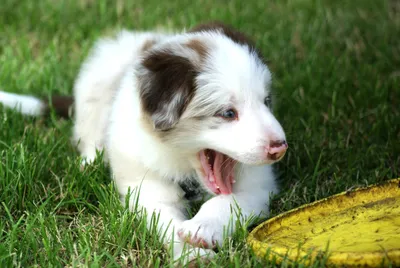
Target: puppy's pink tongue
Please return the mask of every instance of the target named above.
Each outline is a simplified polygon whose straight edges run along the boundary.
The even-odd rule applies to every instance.
[[[214,164],[214,175],[216,179],[216,184],[219,188],[221,194],[231,194],[232,192],[232,184],[233,182],[231,174],[221,174],[223,173],[227,173],[222,171],[223,167],[221,166],[226,164],[230,165],[230,163],[224,163],[224,158],[223,154],[217,152],[215,157]]]

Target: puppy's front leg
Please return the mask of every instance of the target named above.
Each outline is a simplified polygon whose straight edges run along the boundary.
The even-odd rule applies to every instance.
[[[193,245],[199,245],[210,248],[222,243],[224,233],[230,237],[235,228],[235,224],[238,219],[242,222],[252,215],[257,216],[261,214],[268,214],[269,197],[272,192],[277,192],[274,175],[270,166],[253,166],[241,165],[236,172],[237,183],[234,185],[233,194],[216,196],[204,203],[198,213],[192,219],[184,221],[178,233],[181,239]],[[240,215],[237,215],[237,206],[240,210]]]
[[[184,193],[178,185],[169,181],[147,177],[140,181],[127,181],[116,180],[118,188],[121,194],[128,192],[128,188],[132,189],[129,204],[131,209],[145,209],[147,214],[147,221],[148,227],[152,226],[151,221],[157,218],[157,230],[161,240],[172,253],[175,260],[181,258],[184,253],[186,253],[182,260],[185,264],[197,256],[214,255],[211,251],[206,249],[194,248],[189,245],[185,245],[179,238],[177,234],[177,230],[185,219],[183,197]],[[125,202],[126,195],[124,195],[122,202]]]

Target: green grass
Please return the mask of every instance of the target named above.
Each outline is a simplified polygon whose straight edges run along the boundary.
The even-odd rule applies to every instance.
[[[276,113],[287,133],[290,148],[284,160],[278,164],[282,192],[274,197],[271,208],[273,216],[306,203],[358,186],[363,186],[400,176],[400,4],[395,0],[343,0],[331,1],[291,0],[279,1],[253,0],[249,1],[237,0],[166,1],[152,0],[123,1],[119,0],[58,0],[2,0],[0,6],[0,87],[12,92],[46,95],[52,93],[71,94],[74,78],[82,61],[96,38],[122,28],[141,29],[165,28],[178,30],[206,20],[217,19],[230,23],[253,37],[270,63],[274,76],[274,90],[278,103]],[[99,161],[82,173],[79,169],[79,156],[68,140],[72,122],[55,119],[46,120],[24,117],[13,111],[0,108],[0,267],[57,266],[135,266],[139,267],[165,265],[172,262],[152,231],[145,228],[146,222],[136,214],[129,212],[121,205],[110,181],[109,170]],[[224,244],[210,266],[248,267],[262,267],[275,264],[256,259],[245,243],[247,229],[241,229]]]

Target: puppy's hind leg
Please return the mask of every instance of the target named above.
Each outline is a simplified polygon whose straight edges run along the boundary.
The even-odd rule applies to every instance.
[[[110,110],[110,105],[105,104],[101,99],[85,100],[79,100],[78,98],[76,105],[76,110],[73,141],[77,145],[82,158],[82,167],[93,162],[96,157],[96,151],[103,151],[105,134],[107,127],[108,118]]]
[[[90,163],[96,158],[96,150],[102,151],[109,122],[109,118],[113,102],[113,98],[119,86],[123,74],[131,60],[131,55],[124,50],[122,44],[125,40],[123,36],[118,39],[102,39],[97,42],[91,54],[83,64],[74,86],[75,106],[75,116],[74,139],[83,158],[83,164]]]
[[[103,151],[104,145],[104,138],[107,127],[108,115],[110,108],[106,106],[105,108],[99,101],[94,101],[92,102],[86,102],[83,107],[77,110],[74,129],[74,136],[73,140],[77,145],[81,155],[82,159],[81,163],[82,167],[88,164],[91,164],[95,159],[98,151]]]

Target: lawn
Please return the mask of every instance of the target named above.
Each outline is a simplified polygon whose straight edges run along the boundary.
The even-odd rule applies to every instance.
[[[276,114],[286,131],[290,149],[282,162],[278,164],[281,193],[273,198],[271,209],[273,215],[354,187],[368,185],[400,176],[400,3],[396,0],[338,0],[334,1],[288,0],[231,0],[168,1],[148,0],[123,1],[119,0],[0,0],[0,87],[7,91],[42,95],[71,93],[74,78],[82,61],[97,37],[110,34],[122,28],[149,30],[155,28],[179,30],[207,20],[218,19],[231,24],[251,35],[269,62],[273,75],[273,90],[277,100]],[[100,266],[104,267],[129,266],[150,267],[170,264],[171,260],[151,230],[147,230],[145,221],[121,206],[110,179],[109,170],[100,160],[83,172],[79,170],[79,156],[70,143],[71,122],[53,117],[47,120],[24,117],[13,111],[0,107],[0,267]],[[209,265],[213,267],[264,267],[270,263],[256,259],[245,243],[247,230],[239,230],[219,250],[217,256]]]

